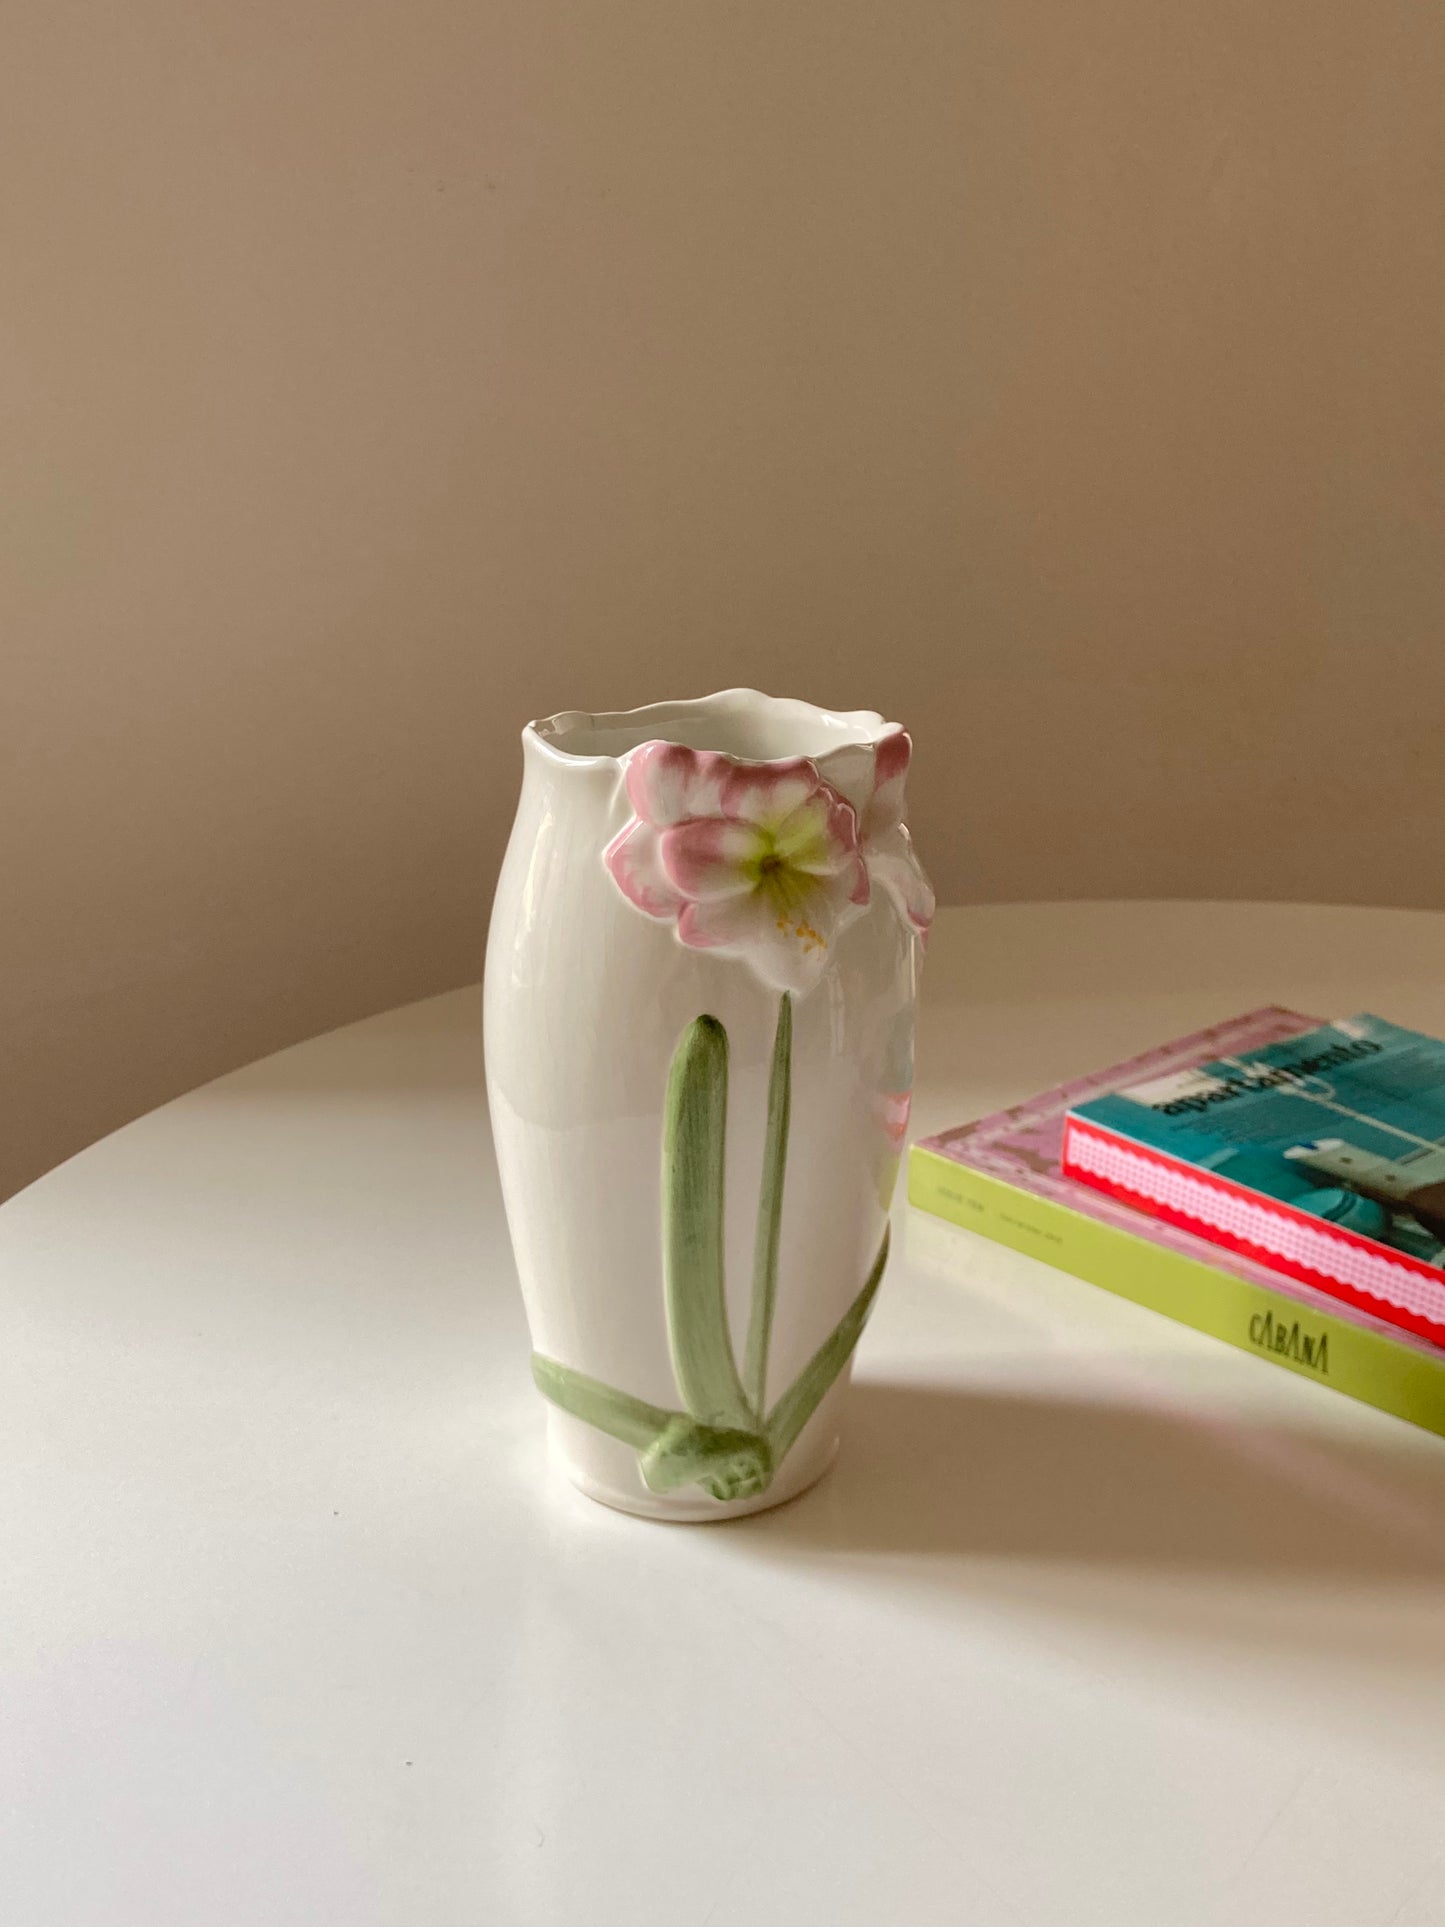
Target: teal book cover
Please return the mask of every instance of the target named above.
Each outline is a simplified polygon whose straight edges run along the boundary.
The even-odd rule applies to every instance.
[[[1445,1043],[1365,1014],[1335,1021],[1287,1039],[1166,1073],[1075,1105],[1066,1121],[1063,1164],[1071,1177],[1324,1290],[1437,1342],[1445,1344]]]

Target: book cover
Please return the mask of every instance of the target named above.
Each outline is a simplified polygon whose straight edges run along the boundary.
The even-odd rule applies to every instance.
[[[1445,1043],[1362,1014],[1254,1046],[1212,1051],[1197,1063],[1144,1077],[1070,1106],[1061,1159],[1066,1174],[1137,1208],[1443,1345],[1445,1340]]]
[[[1274,1043],[1288,1042],[1320,1027],[1319,1018],[1270,1006],[913,1145],[909,1163],[909,1198],[917,1206],[1180,1322],[1445,1436],[1445,1349],[1238,1252],[1226,1251],[1188,1230],[1159,1220],[1064,1173],[1064,1126],[1070,1109],[1122,1088]]]

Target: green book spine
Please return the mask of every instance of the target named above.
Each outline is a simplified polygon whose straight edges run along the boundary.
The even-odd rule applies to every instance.
[[[1193,1328],[1445,1437],[1445,1353],[1405,1344],[1250,1281],[1035,1194],[917,1144],[910,1153],[908,1195],[913,1204]]]

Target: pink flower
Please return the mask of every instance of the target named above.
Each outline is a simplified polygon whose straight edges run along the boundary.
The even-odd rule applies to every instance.
[[[651,917],[672,922],[681,943],[745,958],[765,984],[801,994],[818,981],[835,937],[879,887],[922,941],[934,915],[934,895],[901,818],[912,743],[904,730],[893,730],[875,744],[847,745],[824,758],[828,781],[811,760],[747,764],[721,754],[656,741],[643,744],[626,758],[626,787],[635,815],[604,853],[610,873],[630,902]]]
[[[925,941],[935,912],[935,895],[913,849],[911,837],[903,822],[904,788],[912,751],[911,738],[900,728],[884,736],[876,745],[851,745],[830,754],[827,761],[829,781],[852,803],[859,822],[860,849],[872,883],[884,891],[920,939]]]
[[[831,945],[842,928],[870,899],[869,875],[860,851],[858,814],[808,759],[747,765],[717,753],[650,741],[626,758],[626,787],[635,815],[606,849],[607,868],[627,899],[648,916],[673,922],[682,944],[745,959],[764,983],[779,991],[807,992],[822,975]]]

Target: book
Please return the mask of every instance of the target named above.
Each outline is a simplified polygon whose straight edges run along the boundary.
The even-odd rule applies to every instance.
[[[1303,1036],[1321,1027],[1319,1018],[1269,1006],[1052,1090],[1019,1105],[916,1143],[909,1156],[908,1195],[912,1204],[1307,1378],[1445,1437],[1445,1347],[1242,1253],[1221,1248],[1185,1227],[1170,1224],[1064,1173],[1063,1134],[1070,1109],[1128,1086],[1184,1072],[1197,1065]]]
[[[1064,1129],[1062,1164],[1065,1175],[1440,1345],[1445,1340],[1445,1043],[1364,1013],[1246,1048],[1213,1051],[1193,1065],[1146,1077],[1071,1105]]]

